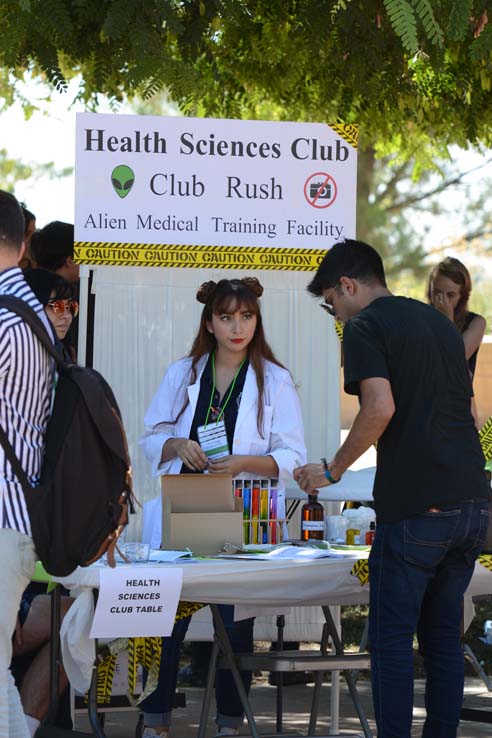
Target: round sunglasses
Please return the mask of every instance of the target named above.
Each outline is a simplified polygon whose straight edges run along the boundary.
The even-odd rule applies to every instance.
[[[60,317],[64,315],[65,313],[70,312],[73,318],[78,314],[79,308],[78,302],[70,299],[54,299],[48,301],[47,305],[51,308],[56,316]]]

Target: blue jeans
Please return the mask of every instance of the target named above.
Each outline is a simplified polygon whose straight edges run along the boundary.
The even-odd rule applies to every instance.
[[[149,727],[160,725],[169,726],[171,722],[172,703],[176,687],[181,645],[185,637],[191,618],[186,618],[176,622],[171,636],[163,639],[162,654],[157,689],[140,705],[144,712],[144,724]],[[216,721],[219,728],[224,727],[239,728],[243,722],[243,709],[230,670],[218,668],[215,683],[216,691],[217,713]],[[234,653],[247,653],[253,651],[253,634],[254,618],[234,622],[234,607],[230,605],[218,605]],[[251,672],[241,672],[246,691],[249,692],[252,677]]]
[[[464,664],[461,639],[462,599],[473,573],[474,563],[484,543],[489,517],[487,500],[466,500],[435,512],[429,511],[395,523],[379,524],[369,559],[370,591],[369,638],[371,658],[373,699],[379,738],[410,738],[413,708],[413,636],[416,631],[424,660],[427,678],[425,700],[427,715],[422,734],[422,738],[455,738],[459,722],[463,696]]]

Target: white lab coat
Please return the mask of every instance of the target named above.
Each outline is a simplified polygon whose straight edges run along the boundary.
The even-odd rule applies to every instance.
[[[271,455],[279,467],[279,505],[284,499],[284,487],[292,478],[293,469],[306,463],[306,451],[302,417],[299,398],[289,371],[265,360],[264,414],[262,436],[257,429],[258,389],[254,370],[250,364],[247,371],[237,417],[231,454],[246,455]],[[192,358],[181,359],[169,366],[144,418],[146,433],[140,442],[150,463],[153,476],[179,473],[183,462],[178,456],[161,464],[162,447],[169,438],[188,438],[195,411],[200,389],[200,379],[208,359],[206,355],[198,361],[196,383],[189,385]],[[155,543],[159,539],[161,514],[159,501],[156,508],[153,504],[151,532],[144,520],[144,540]],[[184,412],[175,424],[165,422],[176,418],[184,403],[187,392],[189,401]],[[248,479],[258,478],[258,475],[243,473],[238,477]]]

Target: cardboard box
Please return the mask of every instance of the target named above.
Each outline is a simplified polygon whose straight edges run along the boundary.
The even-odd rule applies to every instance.
[[[223,547],[226,542],[242,548],[243,539],[243,506],[242,499],[233,496],[231,475],[200,475],[167,475],[162,477],[162,549],[181,550],[188,548],[196,555],[216,555]]]
[[[232,476],[228,474],[171,474],[161,476],[162,501],[169,499],[172,503],[172,511],[178,513],[193,512],[234,512],[234,496],[232,488]]]

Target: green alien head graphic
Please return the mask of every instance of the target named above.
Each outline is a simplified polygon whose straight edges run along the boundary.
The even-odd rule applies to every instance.
[[[111,179],[113,187],[120,198],[125,198],[131,190],[135,180],[134,172],[128,165],[119,165],[112,170]]]

